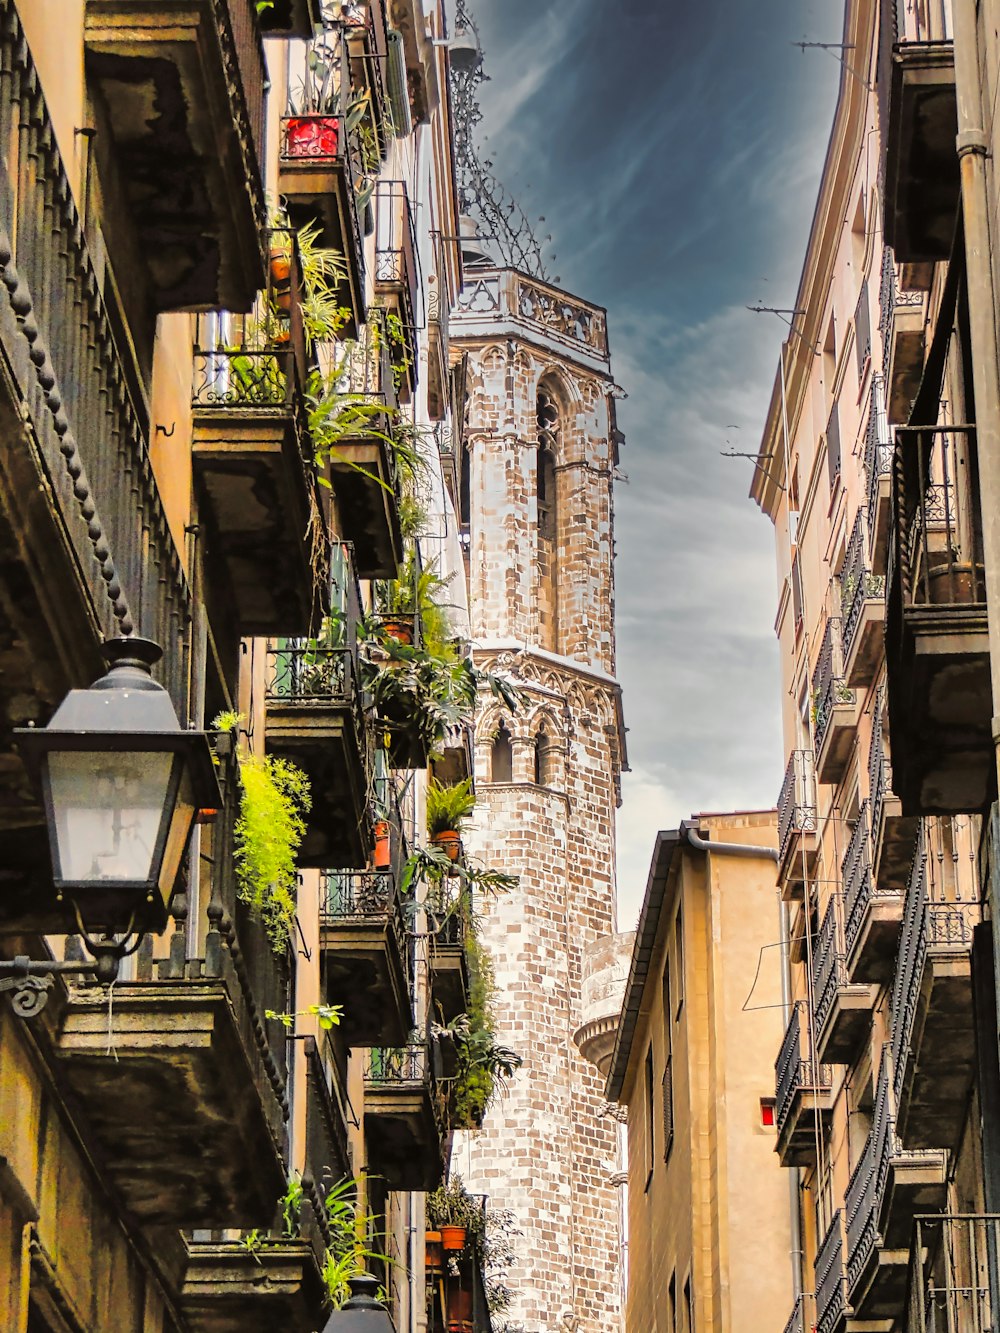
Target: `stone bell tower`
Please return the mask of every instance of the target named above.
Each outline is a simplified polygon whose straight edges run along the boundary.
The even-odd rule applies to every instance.
[[[451,318],[452,346],[467,355],[467,421],[460,469],[474,655],[480,665],[503,668],[525,692],[527,703],[513,714],[493,704],[479,716],[476,741],[477,817],[466,841],[471,854],[520,877],[519,890],[479,905],[483,937],[497,970],[499,1037],[525,1058],[511,1092],[489,1112],[483,1131],[460,1145],[453,1160],[471,1188],[489,1192],[493,1206],[512,1208],[521,1230],[514,1305],[503,1317],[509,1330],[611,1333],[620,1326],[616,1128],[603,1101],[603,1081],[573,1043],[583,1020],[584,966],[597,941],[615,931],[615,815],[624,750],[619,688],[614,676],[613,485],[617,440],[604,311],[518,270],[471,258],[460,305]]]

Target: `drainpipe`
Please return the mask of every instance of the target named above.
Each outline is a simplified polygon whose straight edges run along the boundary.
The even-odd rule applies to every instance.
[[[957,108],[957,151],[959,159],[972,351],[972,374],[975,400],[976,432],[993,703],[992,727],[995,746],[1000,743],[1000,526],[1000,381],[990,237],[987,168],[988,139],[983,127],[982,100],[978,57],[977,0],[952,0]]]
[[[800,1188],[800,1173],[797,1167],[789,1170],[789,1187],[790,1257],[792,1271],[793,1303],[797,1303],[802,1294],[802,1261],[803,1257],[799,1206]],[[689,845],[701,852],[750,858],[755,857],[778,861],[778,851],[773,848],[751,844],[713,842],[700,837],[693,826],[685,826],[685,833]],[[791,1017],[791,994],[789,944],[789,929],[787,905],[779,900],[781,968],[781,1001],[786,1030]]]

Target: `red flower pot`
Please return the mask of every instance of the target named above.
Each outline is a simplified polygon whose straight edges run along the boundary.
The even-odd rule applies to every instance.
[[[375,823],[374,854],[374,865],[376,869],[386,869],[390,867],[391,861],[391,853],[389,825],[387,821],[379,821]]]
[[[458,861],[461,855],[462,846],[460,834],[453,830],[448,830],[433,835],[430,840],[433,845],[441,849],[453,861]]]
[[[340,118],[328,116],[290,117],[285,123],[285,155],[291,158],[337,158],[340,136]]]
[[[442,1225],[440,1228],[442,1248],[446,1251],[459,1251],[465,1248],[467,1228],[459,1226],[448,1226]]]

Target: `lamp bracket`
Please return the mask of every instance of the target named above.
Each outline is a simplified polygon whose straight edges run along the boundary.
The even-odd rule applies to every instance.
[[[79,961],[33,960],[23,954],[12,960],[0,961],[0,993],[11,992],[11,1006],[16,1016],[27,1019],[36,1016],[46,1005],[56,974],[97,972],[98,962]]]

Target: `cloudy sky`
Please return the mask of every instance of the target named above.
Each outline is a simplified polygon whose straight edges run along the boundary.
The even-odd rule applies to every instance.
[[[839,41],[843,8],[834,0],[549,0],[471,0],[491,78],[483,90],[485,150],[499,177],[552,239],[548,271],[569,289],[608,308],[614,375],[630,396],[620,405],[625,483],[617,488],[618,641],[630,760],[619,824],[620,925],[635,924],[656,832],[699,810],[770,807],[776,799],[782,773],[772,529],[747,496],[752,463],[720,456],[727,449],[755,453],[777,363],[783,325],[773,316],[748,313],[746,305],[792,306],[841,70],[830,52],[795,49],[793,41]]]

